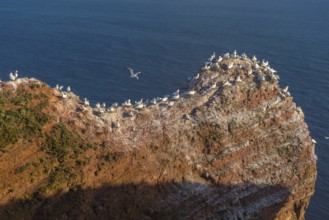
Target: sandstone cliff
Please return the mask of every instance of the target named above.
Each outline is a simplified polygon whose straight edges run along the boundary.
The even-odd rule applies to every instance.
[[[306,208],[313,193],[316,176],[316,157],[312,141],[301,108],[297,107],[288,91],[280,89],[277,75],[268,67],[249,58],[226,58],[220,62],[205,67],[180,90],[180,98],[157,99],[157,104],[142,104],[141,108],[121,106],[106,109],[88,107],[72,92],[63,93],[35,79],[22,78],[0,84],[0,219],[207,219],[303,219]]]

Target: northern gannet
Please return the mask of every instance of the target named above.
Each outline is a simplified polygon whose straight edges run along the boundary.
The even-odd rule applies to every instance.
[[[88,99],[86,98],[84,98],[84,104],[85,106],[89,106],[90,104]]]
[[[234,50],[233,55],[234,58],[237,58],[237,52],[238,51]]]
[[[212,89],[216,89],[217,86],[215,82],[214,85],[213,83],[210,87],[211,91]]]
[[[212,61],[214,60],[216,56],[215,52],[213,52],[213,54],[209,57],[208,61],[210,62],[214,62]]]
[[[149,102],[153,105],[155,105],[157,102],[155,98],[154,98]]]
[[[227,67],[229,69],[233,68],[234,63],[232,62],[230,62]]]
[[[114,107],[110,107],[106,110],[109,112],[114,112],[115,110],[115,108]]]
[[[324,136],[324,137],[327,141],[329,138],[328,136]]]
[[[60,86],[59,89],[59,91],[63,91],[62,90],[64,87],[65,86]]]
[[[131,102],[131,100],[129,99],[125,101],[122,105],[126,107],[128,107],[132,105]]]
[[[199,79],[200,75],[199,73],[192,79],[196,80]]]
[[[55,88],[58,90],[59,90],[59,85],[57,83]]]
[[[240,77],[241,76],[237,76],[235,81],[237,82],[241,82],[242,81]]]
[[[180,96],[178,92],[176,95],[175,93],[172,97],[173,100],[176,100],[180,98]]]
[[[189,91],[185,94],[190,95],[191,95],[191,96],[195,94],[197,92],[193,90],[192,90],[190,91]]]
[[[314,144],[318,144],[317,143],[315,139],[312,139],[312,141]]]
[[[142,73],[140,72],[134,73],[134,70],[131,68],[127,67],[127,68],[130,72],[130,77],[132,78],[136,78],[138,81],[139,77],[138,79],[138,74]]]
[[[252,69],[249,69],[247,73],[247,75],[251,75],[252,73]]]
[[[252,61],[256,62],[257,60],[256,56],[254,55],[253,54]]]
[[[67,98],[67,94],[63,92],[62,93],[62,98],[65,99]]]
[[[173,106],[174,104],[173,100],[172,102],[171,100],[168,104],[169,107]]]
[[[243,53],[241,56],[241,57],[244,61],[247,57],[246,53]]]
[[[261,65],[264,67],[268,66],[269,62],[264,60],[263,59]]]
[[[106,103],[102,103],[102,108],[106,108]]]
[[[116,103],[118,102],[114,103],[110,106],[113,107],[118,107],[118,103]]]
[[[168,100],[168,96],[164,96],[161,100],[163,102],[169,101]]]
[[[287,93],[289,88],[289,86],[286,86],[283,90],[283,92]]]
[[[14,74],[10,72],[9,77],[9,78],[11,81],[15,81],[16,79],[17,78],[13,75]]]
[[[101,107],[100,103],[96,103],[95,107],[98,109],[102,108]]]
[[[71,89],[69,85],[67,88],[67,92],[71,92]]]
[[[220,63],[223,59],[220,55],[217,60],[217,63]]]
[[[230,58],[230,54],[228,53],[226,53],[222,56],[227,59],[228,58]]]
[[[225,81],[223,84],[223,86],[231,86],[232,85],[229,81]]]
[[[175,95],[179,94],[180,90],[179,89],[177,90],[172,94]]]
[[[135,106],[136,109],[142,109],[144,106],[144,104],[139,102],[137,102]]]

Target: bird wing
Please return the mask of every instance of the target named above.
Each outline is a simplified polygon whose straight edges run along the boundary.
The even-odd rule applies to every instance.
[[[134,70],[131,68],[127,67],[127,68],[130,72],[130,76],[133,76],[134,74]]]
[[[138,76],[137,75],[141,73],[142,72],[138,72],[134,75]]]

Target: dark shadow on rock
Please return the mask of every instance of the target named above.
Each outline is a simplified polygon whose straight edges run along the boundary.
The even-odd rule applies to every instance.
[[[27,200],[14,200],[7,204],[0,207],[0,219],[232,219],[273,219],[278,212],[284,205],[290,193],[288,189],[282,186],[258,185],[247,183],[243,185],[205,185],[197,183],[173,183],[175,182],[153,185],[143,184],[135,185],[131,184],[116,186],[104,186],[98,189],[85,189],[77,188],[65,193],[60,193],[50,198],[40,198],[37,191],[34,194],[34,198]]]

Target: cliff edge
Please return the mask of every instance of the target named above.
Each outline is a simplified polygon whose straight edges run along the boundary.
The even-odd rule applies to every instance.
[[[147,101],[142,100],[132,105],[129,99],[122,105],[113,105],[108,108],[102,105],[92,108],[72,92],[61,91],[35,79],[19,78],[9,82],[0,82],[0,219],[228,219],[304,219],[304,214],[314,190],[316,175],[316,157],[312,141],[301,108],[296,106],[287,88],[281,89],[278,84],[279,77],[266,61],[261,62],[234,54],[217,60],[212,59],[178,91],[171,96]]]

